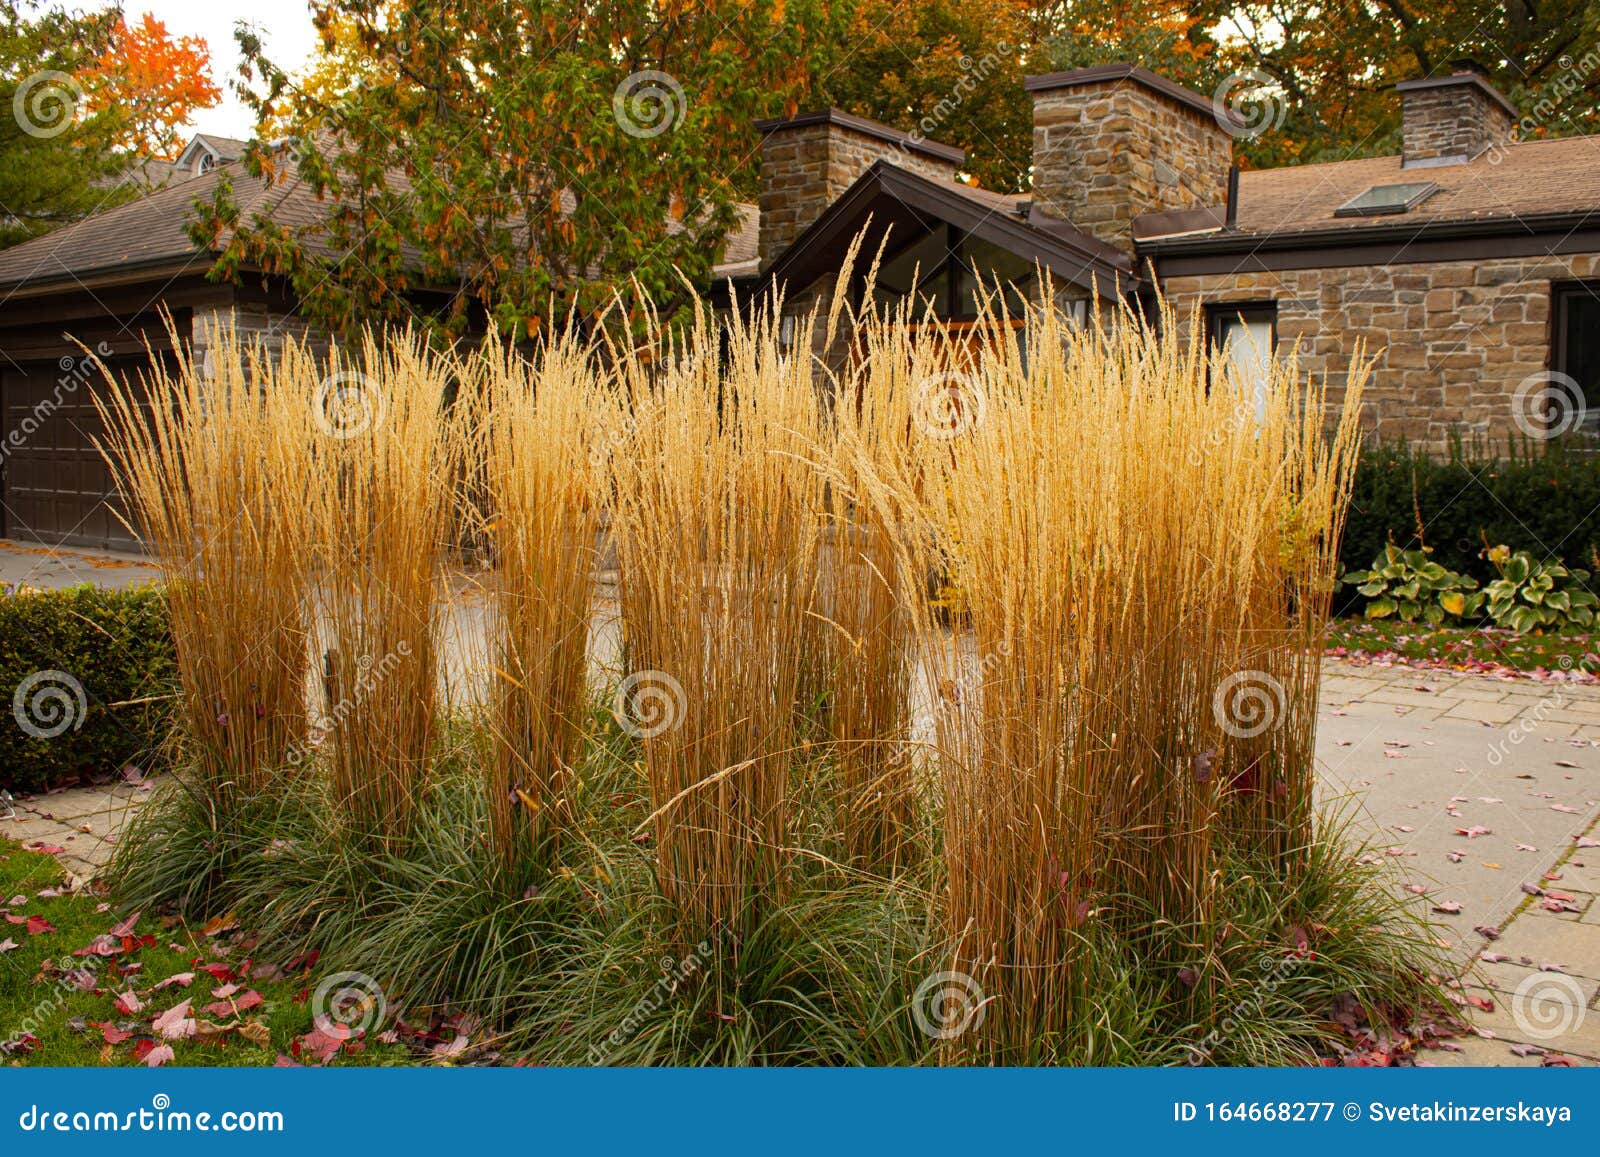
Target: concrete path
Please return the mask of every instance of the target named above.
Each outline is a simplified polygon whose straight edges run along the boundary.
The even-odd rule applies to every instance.
[[[1600,840],[1600,686],[1446,675],[1406,668],[1353,667],[1332,662],[1326,664],[1317,749],[1327,797],[1350,807],[1353,824],[1375,840],[1376,854],[1393,862],[1421,908],[1428,910],[1464,971],[1461,995],[1479,1036],[1463,1042],[1463,1051],[1431,1053],[1426,1059],[1443,1064],[1541,1064],[1540,1050],[1562,1053],[1583,1064],[1600,1059],[1600,846],[1580,848],[1579,838]]]
[[[0,583],[12,588],[20,586],[53,589],[89,582],[108,587],[124,587],[157,579],[158,572],[145,556],[118,552],[52,548],[0,539]]]

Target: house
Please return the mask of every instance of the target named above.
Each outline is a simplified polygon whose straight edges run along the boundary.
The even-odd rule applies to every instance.
[[[1184,327],[1198,324],[1248,372],[1258,359],[1297,350],[1303,370],[1327,377],[1334,397],[1359,350],[1376,357],[1362,416],[1375,434],[1442,446],[1454,430],[1492,435],[1559,432],[1588,416],[1585,398],[1600,399],[1600,137],[1520,141],[1518,131],[1533,124],[1472,69],[1397,84],[1403,122],[1401,155],[1240,173],[1231,162],[1243,121],[1214,100],[1126,63],[1026,78],[1033,103],[1032,189],[1023,195],[995,194],[962,181],[963,150],[833,109],[760,123],[760,204],[742,206],[711,292],[729,304],[782,290],[795,316],[832,293],[851,240],[866,232],[862,258],[845,283],[859,302],[869,261],[887,237],[874,294],[887,303],[914,295],[956,326],[971,325],[979,283],[1002,282],[1013,304],[1037,300],[1048,282],[1059,305],[1074,314],[1165,298]],[[227,171],[244,214],[311,226],[320,216],[315,197],[295,179],[267,187],[227,159],[234,141],[193,142],[180,161],[189,178],[0,254],[0,534],[90,545],[132,545],[108,508],[109,480],[92,442],[99,429],[79,340],[121,371],[170,354],[169,314],[177,341],[202,343],[207,321],[225,318],[260,334],[306,333],[287,286],[267,275],[234,287],[205,279],[216,255],[188,237],[189,208]]]
[[[1358,350],[1377,359],[1366,389],[1364,421],[1376,435],[1443,447],[1452,433],[1549,435],[1600,417],[1600,137],[1520,141],[1518,112],[1474,69],[1397,84],[1403,122],[1401,155],[1243,172],[1232,169],[1232,145],[1243,124],[1215,101],[1136,66],[1119,64],[1026,78],[1034,119],[1031,192],[1018,196],[996,195],[958,183],[961,151],[831,110],[762,124],[759,259],[720,269],[730,291],[747,298],[783,285],[797,312],[832,289],[847,241],[870,223],[867,254],[890,232],[877,292],[886,300],[908,293],[913,269],[925,300],[958,325],[971,316],[976,279],[1002,277],[1023,297],[1036,297],[1037,269],[1049,269],[1059,296],[1079,311],[1087,299],[1165,298],[1183,326],[1200,323],[1249,370],[1250,359],[1298,350],[1301,369],[1329,379],[1333,399]],[[851,284],[860,297],[866,257]]]

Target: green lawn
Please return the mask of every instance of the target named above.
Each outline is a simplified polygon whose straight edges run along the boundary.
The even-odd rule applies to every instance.
[[[177,922],[119,912],[97,893],[55,894],[63,876],[52,857],[22,850],[13,841],[0,841],[0,1011],[0,1064],[47,1065],[132,1065],[162,1061],[169,1046],[171,1064],[226,1066],[271,1065],[278,1063],[402,1064],[416,1055],[406,1044],[380,1042],[379,1035],[394,1028],[393,1018],[376,1021],[376,1002],[350,1010],[354,1021],[367,1014],[372,1031],[350,1034],[331,1018],[322,1020],[333,1032],[314,1031],[314,996],[322,980],[312,961],[252,960],[248,938],[236,929],[196,929]],[[171,1040],[156,1027],[157,1020],[187,999],[190,1017],[174,1014]]]
[[[1393,620],[1369,621],[1354,617],[1334,619],[1324,652],[1334,658],[1349,655],[1384,656],[1422,666],[1493,673],[1499,671],[1537,672],[1582,671],[1591,675],[1600,674],[1600,638],[1593,634],[1519,634],[1495,628],[1437,627],[1424,623],[1409,624]]]

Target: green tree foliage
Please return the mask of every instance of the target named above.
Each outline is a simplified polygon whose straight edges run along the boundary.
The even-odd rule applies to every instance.
[[[118,180],[128,163],[115,149],[121,126],[114,110],[91,111],[80,75],[90,70],[111,41],[117,23],[115,10],[81,16],[62,9],[31,9],[13,0],[0,0],[0,246],[14,244],[57,227],[132,195]]]
[[[448,303],[421,312],[426,324],[459,333],[477,308],[488,311],[504,332],[524,334],[551,313],[593,315],[610,306],[615,293],[636,283],[670,309],[684,282],[706,282],[736,216],[735,202],[748,185],[755,139],[751,119],[794,111],[791,96],[824,46],[836,42],[830,6],[820,0],[704,0],[691,4],[629,0],[595,7],[540,0],[463,5],[450,0],[319,0],[312,6],[327,47],[369,61],[347,92],[299,86],[266,58],[258,41],[242,33],[248,82],[262,120],[288,124],[297,148],[253,150],[245,163],[274,182],[297,178],[315,188],[324,211],[313,226],[294,228],[242,211],[225,182],[193,229],[202,242],[226,242],[218,276],[235,276],[249,266],[287,275],[309,316],[334,330],[418,313],[417,290],[448,288]]]

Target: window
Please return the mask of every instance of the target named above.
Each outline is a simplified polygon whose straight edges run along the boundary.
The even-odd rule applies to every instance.
[[[1334,210],[1334,217],[1367,216],[1404,213],[1418,205],[1439,190],[1439,186],[1433,182],[1393,184],[1372,187]]]
[[[1550,378],[1539,416],[1548,425],[1550,437],[1578,427],[1591,434],[1600,433],[1600,320],[1600,282],[1558,284],[1554,292],[1553,322]]]
[[[1276,307],[1274,303],[1226,303],[1207,307],[1211,346],[1222,355],[1225,371],[1251,402],[1259,419],[1265,419],[1269,369],[1276,348]]]

